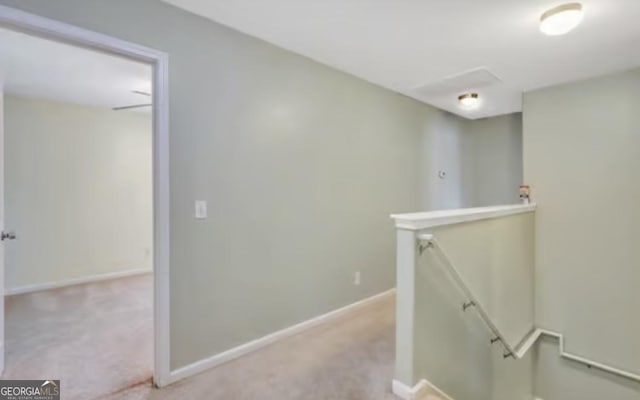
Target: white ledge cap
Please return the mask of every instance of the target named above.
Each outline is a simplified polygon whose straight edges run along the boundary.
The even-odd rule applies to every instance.
[[[516,205],[507,205],[486,207],[433,211],[427,212],[400,214],[392,214],[391,218],[395,220],[396,228],[407,230],[419,230],[433,227],[460,223],[493,218],[536,211],[536,204],[518,204]]]

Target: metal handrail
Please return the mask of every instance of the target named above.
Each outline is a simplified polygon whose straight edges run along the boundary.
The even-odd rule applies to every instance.
[[[465,284],[464,280],[447,255],[432,234],[419,234],[418,239],[421,243],[418,248],[421,254],[426,250],[431,248],[439,252],[447,267],[446,272],[464,294],[468,301],[463,304],[463,312],[472,307],[475,309],[482,320],[494,336],[490,343],[494,343],[499,340],[508,352],[504,354],[504,358],[511,357],[515,357],[517,353],[515,349],[510,345],[493,322],[482,305],[469,287]]]
[[[565,351],[565,340],[563,335],[555,332],[543,329],[537,329],[534,335],[537,335],[536,340],[542,336],[547,336],[555,338],[559,341],[559,348],[560,356],[567,359],[584,365],[590,368],[595,368],[605,372],[619,376],[633,381],[640,382],[640,375],[594,361],[588,359]]]
[[[640,375],[594,361],[588,359],[565,351],[565,340],[562,334],[543,329],[534,329],[524,337],[522,341],[513,349],[501,334],[471,290],[465,283],[462,277],[432,234],[420,234],[417,239],[421,242],[418,247],[420,254],[430,248],[435,249],[439,252],[447,267],[447,273],[456,283],[468,299],[468,302],[463,303],[463,311],[470,307],[475,308],[482,320],[495,336],[491,341],[492,344],[498,341],[500,341],[508,352],[504,356],[505,358],[512,357],[516,359],[520,359],[524,357],[530,348],[543,336],[553,337],[559,341],[559,348],[560,356],[564,358],[584,365],[590,368],[595,368],[605,372],[638,382],[640,382]]]

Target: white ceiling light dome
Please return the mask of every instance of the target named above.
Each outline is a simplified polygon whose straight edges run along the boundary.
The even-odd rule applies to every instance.
[[[540,29],[544,34],[552,36],[564,35],[578,26],[582,20],[584,15],[582,3],[568,3],[566,4],[562,4],[543,13],[540,20]]]
[[[458,95],[458,100],[460,104],[463,108],[470,109],[471,109],[475,108],[479,106],[480,101],[478,93],[466,93],[459,96]]]

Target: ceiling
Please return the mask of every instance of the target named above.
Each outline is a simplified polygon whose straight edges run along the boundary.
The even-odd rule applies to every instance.
[[[149,92],[151,88],[152,67],[149,65],[112,55],[33,36],[0,27],[0,75],[4,75],[4,91],[11,94],[94,106],[117,107],[151,102],[148,96],[132,93],[132,89]]]
[[[167,2],[390,89],[469,118],[485,117],[520,111],[522,93],[538,88],[640,66],[640,23],[640,0],[582,0],[585,12],[584,22],[567,36],[551,37],[540,34],[538,25],[540,16],[545,10],[571,0],[250,0],[164,0]],[[483,103],[474,111],[460,109],[456,101],[461,87],[479,92]],[[474,81],[479,72],[484,76],[492,75],[498,79],[489,85]]]

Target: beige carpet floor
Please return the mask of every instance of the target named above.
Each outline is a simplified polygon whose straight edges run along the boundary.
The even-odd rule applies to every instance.
[[[146,381],[148,386],[152,375],[153,328],[152,323],[152,278],[151,274],[7,297],[6,302],[6,367],[1,379],[60,379],[62,400],[90,400],[112,392],[119,388],[135,386]]]
[[[162,389],[154,389],[145,384],[108,396],[103,399],[117,400],[214,399],[231,400],[398,400],[391,392],[391,381],[393,376],[395,323],[395,303],[393,298],[387,298],[358,312],[284,340],[220,366]]]
[[[391,392],[394,362],[395,300],[390,296],[356,312],[274,344],[162,389],[153,389],[150,382],[152,359],[152,276],[143,276],[11,297],[7,298],[7,367],[2,379],[61,379],[62,399],[69,400],[154,400],[185,399],[260,400],[397,400]]]

